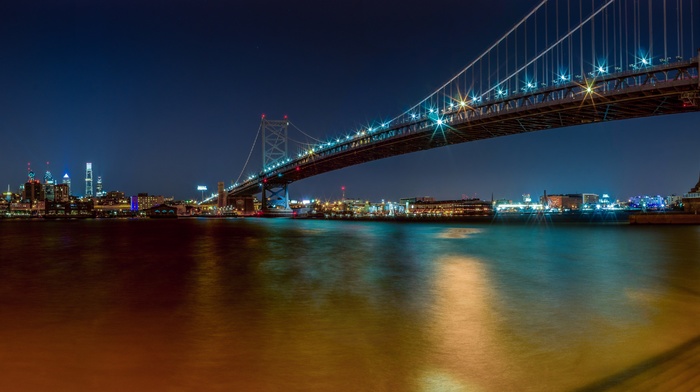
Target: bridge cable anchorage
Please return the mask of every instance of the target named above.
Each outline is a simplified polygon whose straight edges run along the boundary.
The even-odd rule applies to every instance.
[[[234,183],[238,183],[244,172],[250,159],[254,149],[257,143],[258,137],[259,139],[260,132],[262,128],[262,124],[261,122],[257,131],[256,136],[250,150],[244,165],[239,175]]]

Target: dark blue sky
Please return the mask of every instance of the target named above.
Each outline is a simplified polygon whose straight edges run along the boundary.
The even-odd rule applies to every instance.
[[[300,2],[278,1],[84,1],[1,2],[0,16],[0,185],[14,189],[26,179],[26,163],[42,176],[48,160],[55,177],[70,173],[77,191],[83,188],[85,162],[93,162],[94,176],[102,175],[106,189],[189,198],[200,197],[195,187],[201,184],[215,190],[217,180],[230,184],[240,173],[264,112],[270,119],[287,115],[298,128],[317,137],[339,134],[379,119],[393,117],[429,94],[469,63],[540,1],[489,0],[487,8],[484,1],[308,1]],[[381,160],[325,174],[291,185],[291,198],[311,197],[338,198],[345,184],[347,196],[374,200],[426,195],[444,199],[467,196],[518,198],[523,194],[594,192],[623,199],[632,195],[685,193],[696,183],[700,166],[700,113],[566,128],[463,144]],[[259,144],[246,174],[261,168]],[[290,130],[290,137],[303,141],[306,137]]]

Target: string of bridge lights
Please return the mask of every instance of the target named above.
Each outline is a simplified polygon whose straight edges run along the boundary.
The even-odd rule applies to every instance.
[[[400,124],[429,120],[435,127],[443,127],[448,121],[442,116],[456,111],[473,110],[487,102],[502,101],[529,94],[546,87],[576,84],[584,93],[593,97],[593,88],[596,78],[624,72],[622,64],[628,63],[628,70],[638,70],[654,67],[653,44],[654,13],[652,9],[652,0],[646,0],[647,10],[643,7],[645,0],[602,0],[600,4],[592,0],[590,13],[584,17],[584,0],[578,2],[578,24],[572,25],[572,0],[566,0],[565,24],[559,8],[565,0],[544,0],[466,67],[432,93],[396,117],[325,141],[313,137],[294,127],[307,137],[321,143],[307,144],[294,159],[287,157],[265,167],[258,173],[251,173],[243,182],[239,182],[247,166],[260,134],[260,127],[243,169],[234,184],[226,189],[230,191],[240,186],[247,186],[281,169],[288,168],[316,154],[325,153],[339,145],[348,144],[377,132],[389,129]],[[663,0],[663,55],[656,58],[660,65],[668,65],[672,60],[669,51],[669,33],[676,34],[676,61],[683,61],[683,39],[686,33],[683,24],[685,18],[683,0],[676,0],[675,14],[675,31],[668,30],[669,13],[667,9],[667,0]],[[534,40],[534,53],[531,57],[527,37],[529,29],[537,33],[538,26],[544,29],[545,49],[537,52],[537,39]],[[578,52],[579,72],[572,76],[572,66],[575,62],[573,38],[577,35],[579,39]],[[690,0],[690,47],[694,49],[694,6]],[[584,53],[584,34],[591,32],[591,54],[588,62]],[[642,46],[642,16],[647,17],[648,48]],[[548,82],[537,83],[536,77],[540,71],[544,81],[552,68],[556,70]],[[484,92],[477,92],[479,86],[484,86],[484,79],[488,80]],[[555,16],[551,17],[549,7],[554,2]],[[602,43],[601,51],[596,51],[596,42]],[[496,64],[495,71],[490,64],[493,56]],[[505,68],[505,77],[500,79],[501,69]],[[512,84],[519,86],[519,91],[513,92]],[[589,65],[590,72],[584,72],[585,64]],[[551,34],[555,37],[550,45],[548,41]],[[544,23],[538,21],[538,17],[544,17]],[[491,84],[493,76],[498,83]],[[631,51],[633,61],[629,61]],[[615,65],[608,60],[613,58]],[[217,198],[214,193],[210,199]]]

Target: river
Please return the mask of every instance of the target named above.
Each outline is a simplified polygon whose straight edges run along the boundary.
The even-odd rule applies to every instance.
[[[505,224],[409,223],[240,218],[220,219],[43,221],[39,220],[0,220],[0,391],[474,391],[538,391],[631,389],[688,390],[700,387],[696,374],[700,361],[700,226],[631,226],[623,224]]]

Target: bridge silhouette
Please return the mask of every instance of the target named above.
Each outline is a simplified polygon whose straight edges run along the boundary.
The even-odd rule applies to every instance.
[[[693,1],[666,2],[634,0],[544,0],[475,60],[433,93],[394,118],[310,144],[300,144],[297,154],[289,155],[288,119],[272,120],[263,117],[258,133],[262,135],[263,168],[241,181],[243,171],[233,185],[203,201],[211,202],[226,194],[233,196],[262,194],[263,209],[289,209],[287,184],[323,173],[379,159],[448,145],[535,131],[634,118],[700,111],[700,50],[695,47],[696,24]]]

